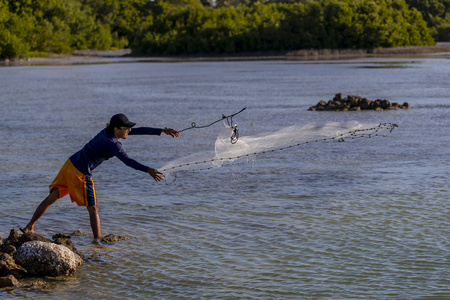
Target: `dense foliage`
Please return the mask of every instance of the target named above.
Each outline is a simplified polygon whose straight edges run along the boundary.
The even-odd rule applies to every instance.
[[[435,44],[430,30],[418,10],[421,1],[410,1],[411,10],[404,0],[301,0],[282,2],[241,1],[241,5],[229,5],[223,1],[217,1],[215,8],[206,0],[5,0],[0,0],[0,57],[11,57],[41,55],[48,53],[67,53],[77,49],[93,49],[102,50],[131,47],[136,54],[228,53],[232,52],[331,48],[371,48]],[[423,13],[436,27],[439,21],[430,10],[431,15]],[[434,1],[443,3],[450,0]]]
[[[136,48],[146,54],[164,53],[164,54],[208,52],[229,52],[242,51],[338,48],[369,48],[420,45],[428,45],[434,43],[426,24],[416,10],[409,10],[404,0],[328,0],[326,1],[307,1],[291,3],[274,3],[262,4],[257,2],[249,6],[230,6],[219,9],[207,8],[194,4],[183,6],[166,3],[160,3],[162,12],[154,18],[154,24]]]
[[[450,0],[404,0],[411,8],[415,8],[421,12],[425,21],[432,30],[433,37],[439,41],[450,41]]]

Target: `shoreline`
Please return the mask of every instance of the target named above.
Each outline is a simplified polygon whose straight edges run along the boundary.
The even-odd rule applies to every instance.
[[[46,57],[37,57],[13,60],[4,60],[0,61],[0,66],[21,66],[44,65],[65,65],[88,64],[115,63],[146,62],[202,62],[225,61],[251,61],[274,60],[297,61],[336,60],[362,58],[411,56],[428,56],[431,54],[440,54],[445,57],[450,57],[450,41],[432,46],[417,46],[373,49],[369,50],[361,49],[331,49],[309,50],[281,51],[255,52],[228,54],[176,55],[178,56],[133,56],[130,49],[100,51],[92,50],[76,50],[69,54],[52,54]]]

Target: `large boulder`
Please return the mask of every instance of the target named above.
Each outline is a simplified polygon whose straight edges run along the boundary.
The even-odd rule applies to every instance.
[[[68,276],[74,274],[78,266],[82,265],[82,258],[66,247],[52,243],[39,241],[31,241],[23,244],[18,248],[14,255],[15,262],[26,268],[29,275],[36,276],[55,276],[64,275]]]

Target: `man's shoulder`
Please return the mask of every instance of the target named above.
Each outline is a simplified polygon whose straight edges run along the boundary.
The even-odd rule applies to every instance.
[[[102,130],[91,140],[95,143],[99,143],[104,144],[109,146],[113,146],[117,145],[121,146],[122,145],[120,141],[113,135],[107,133],[105,129]]]

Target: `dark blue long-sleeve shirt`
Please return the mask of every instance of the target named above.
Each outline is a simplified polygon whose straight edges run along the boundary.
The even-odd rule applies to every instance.
[[[79,151],[74,154],[69,158],[74,166],[82,173],[90,176],[93,170],[100,165],[103,161],[115,156],[128,166],[141,171],[146,172],[149,167],[138,162],[128,156],[122,147],[122,143],[113,135],[108,134],[105,129],[103,129]],[[161,135],[161,128],[139,127],[141,128],[133,128],[128,135]]]

